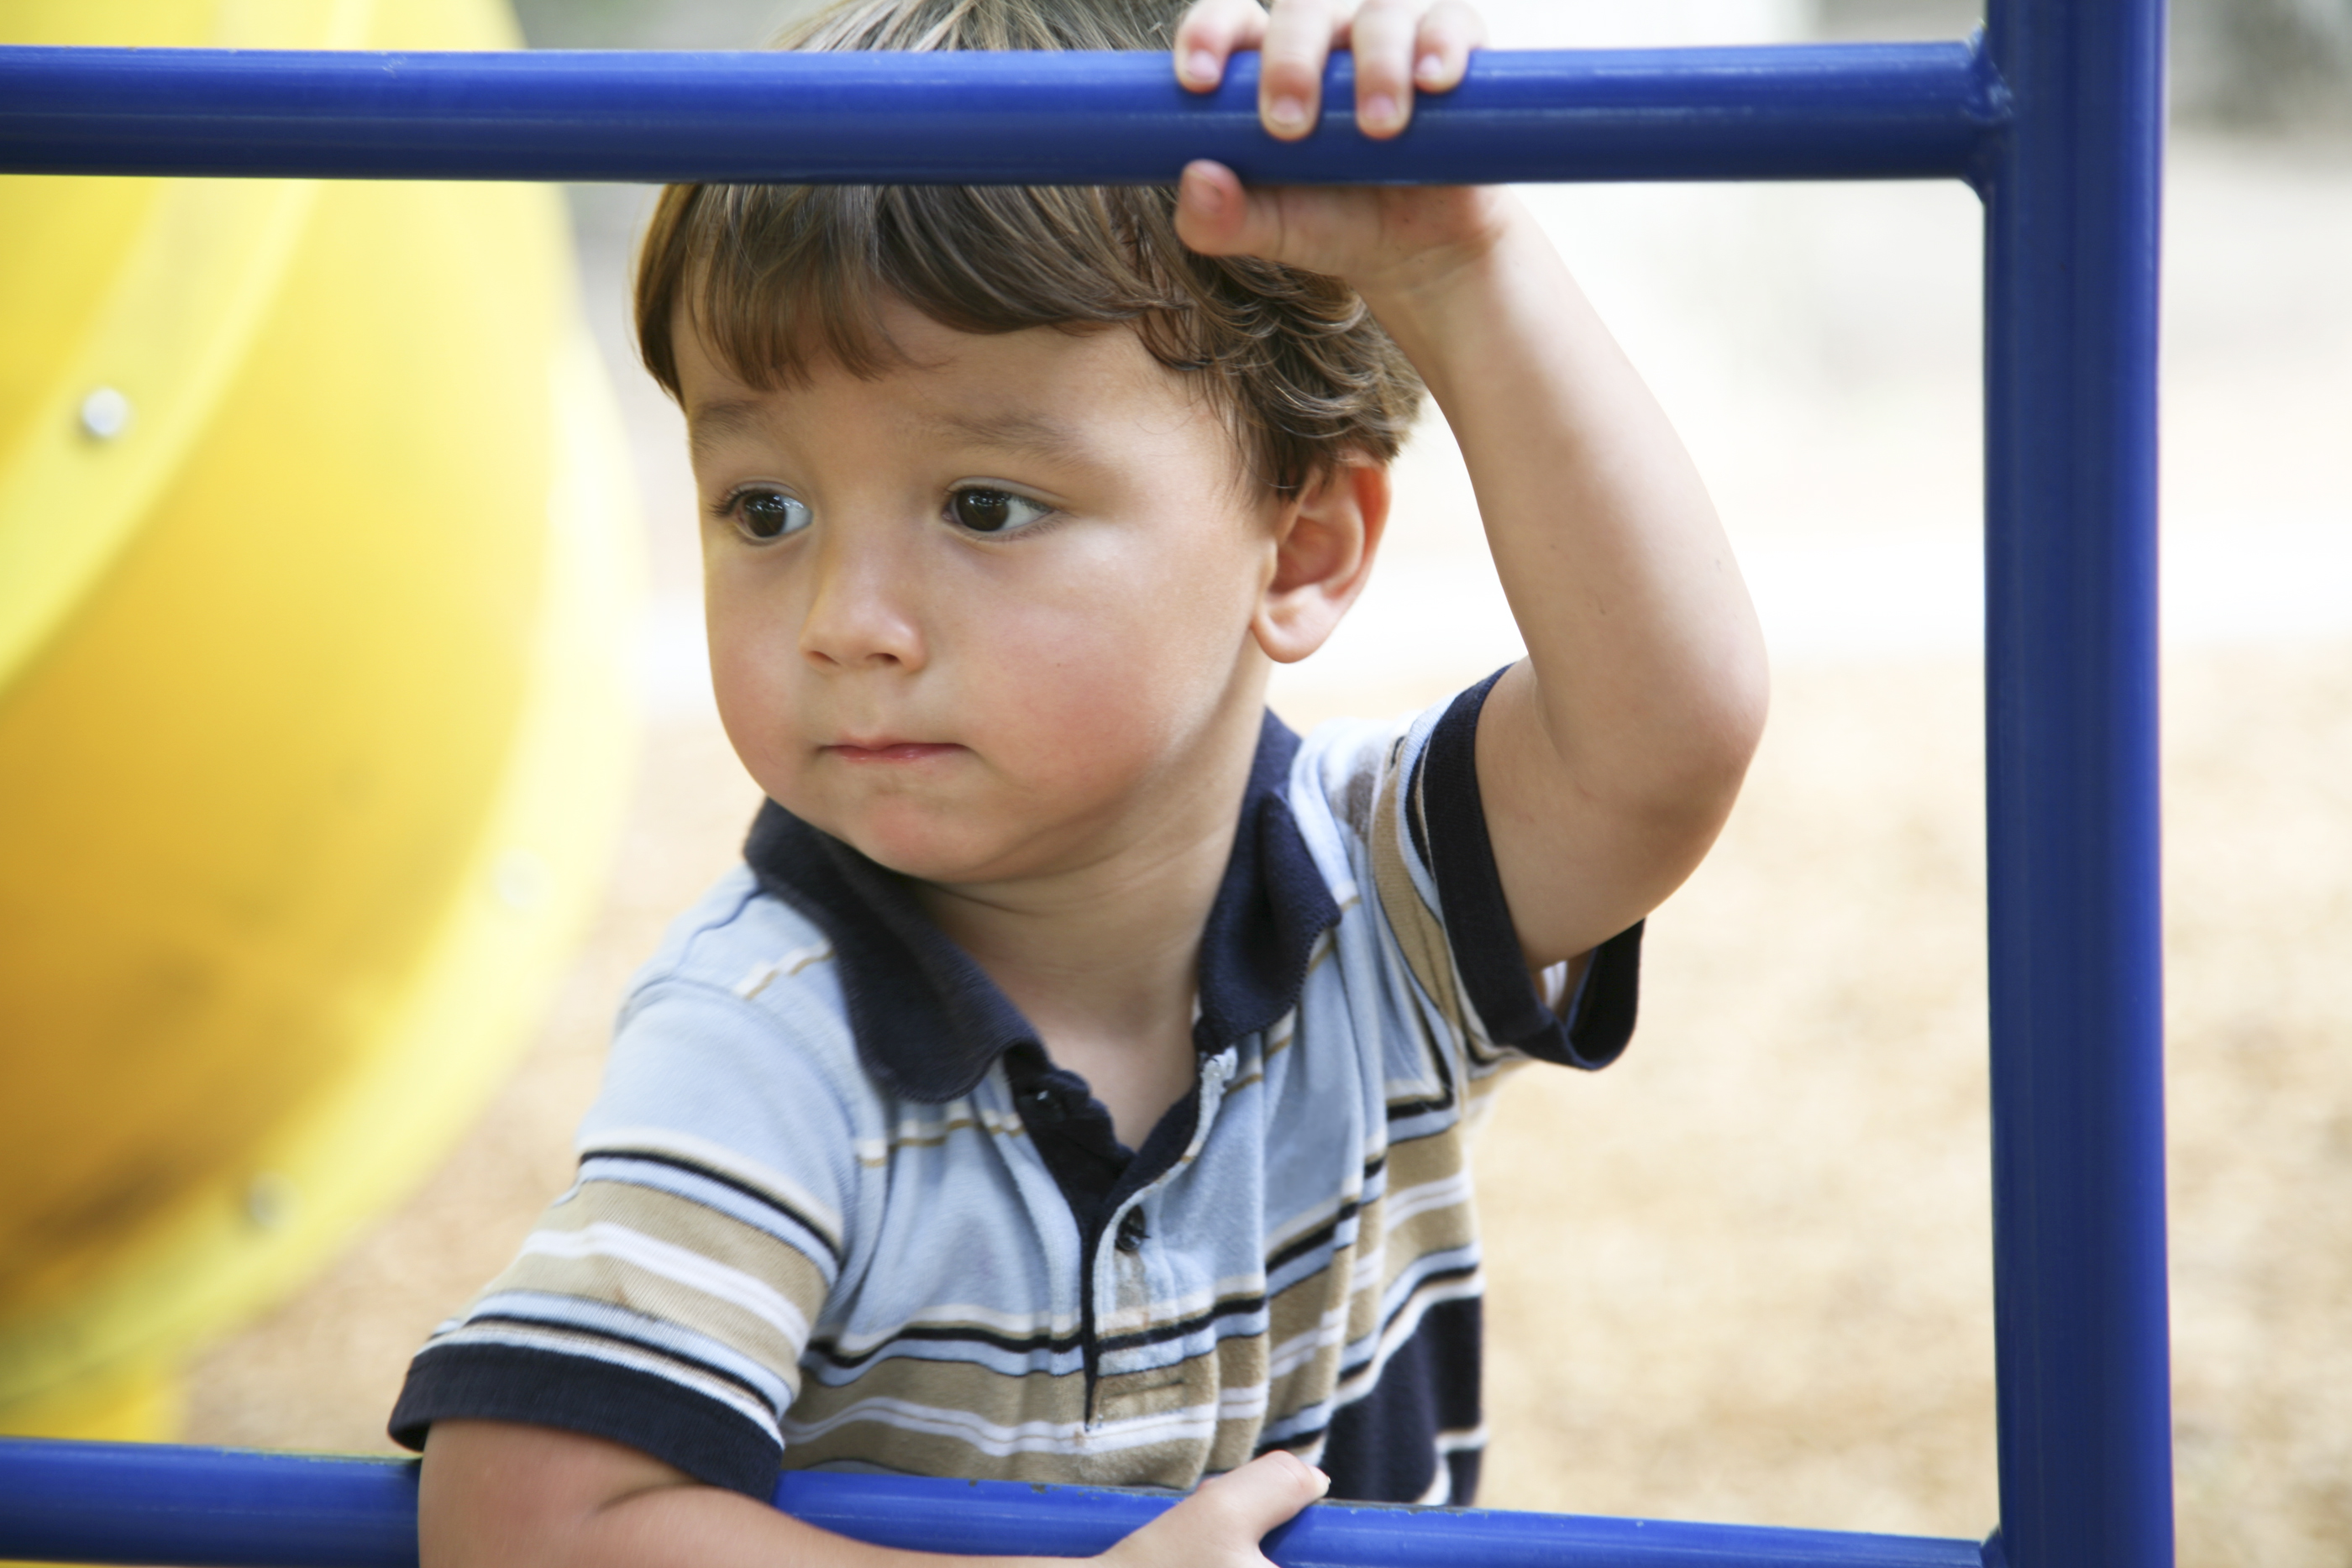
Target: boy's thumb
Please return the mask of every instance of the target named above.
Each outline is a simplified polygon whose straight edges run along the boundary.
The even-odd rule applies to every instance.
[[[1182,243],[1199,254],[1215,256],[1256,253],[1275,236],[1265,233],[1257,199],[1229,169],[1202,159],[1187,166],[1180,180],[1175,227]]]

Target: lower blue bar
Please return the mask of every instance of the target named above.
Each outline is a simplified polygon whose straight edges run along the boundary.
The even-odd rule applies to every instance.
[[[1985,1568],[1979,1546],[1965,1541],[1464,1509],[1340,1503],[1318,1504],[1265,1537],[1265,1553],[1283,1568],[1654,1568],[1703,1563],[1774,1568]],[[777,1506],[814,1524],[879,1546],[960,1554],[1034,1553],[1077,1557],[1097,1554],[1174,1504],[1167,1494],[1017,1483],[790,1472],[778,1484]]]
[[[0,1438],[0,1559],[94,1563],[170,1563],[186,1568],[415,1568],[416,1462],[163,1446]],[[1467,1510],[1333,1503],[1317,1505],[1266,1538],[1266,1554],[1283,1568],[1985,1568],[1979,1547],[1965,1541]],[[777,1506],[817,1526],[877,1545],[961,1554],[1094,1555],[1157,1515],[1176,1500],[1163,1494],[1021,1483],[786,1472],[775,1491]]]

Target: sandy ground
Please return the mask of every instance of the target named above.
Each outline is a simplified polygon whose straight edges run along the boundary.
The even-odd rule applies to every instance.
[[[1538,200],[1575,265],[1675,413],[1715,488],[1766,614],[1777,660],[1774,721],[1740,808],[1715,856],[1653,921],[1643,1030],[1624,1062],[1599,1077],[1528,1071],[1507,1095],[1478,1155],[1491,1270],[1491,1504],[1977,1536],[1995,1519],[1984,1064],[1980,701],[1973,630],[1978,505],[1974,208],[1959,191],[1807,189],[1548,193]],[[2175,1367],[2181,1561],[2201,1567],[2339,1568],[2352,1561],[2352,148],[2186,139],[2174,161],[2168,341],[2166,751]],[[634,374],[625,379],[653,542],[645,770],[608,902],[525,1067],[445,1167],[305,1292],[194,1365],[190,1437],[198,1441],[372,1450],[414,1345],[505,1260],[538,1207],[569,1178],[568,1131],[594,1088],[610,1008],[665,922],[729,862],[754,802],[698,686],[688,516],[672,417]],[[1427,703],[1514,653],[1443,424],[1432,425],[1406,463],[1398,537],[1358,625],[1278,694],[1292,720]],[[617,349],[618,247],[635,198],[588,192],[581,203],[588,288],[609,348]]]

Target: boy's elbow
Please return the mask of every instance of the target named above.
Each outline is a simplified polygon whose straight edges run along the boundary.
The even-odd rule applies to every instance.
[[[1755,680],[1724,683],[1710,708],[1692,716],[1690,750],[1679,759],[1678,775],[1665,783],[1658,797],[1672,814],[1684,820],[1699,838],[1696,852],[1701,855],[1713,843],[1735,804],[1763,736],[1769,709],[1769,683],[1762,678],[1760,654]]]
[[[1723,682],[1711,723],[1714,787],[1720,791],[1722,809],[1727,812],[1738,794],[1764,735],[1769,710],[1769,668],[1759,639],[1750,657],[1742,660],[1737,672]]]
[[[1725,628],[1724,642],[1710,664],[1701,706],[1722,765],[1731,772],[1733,795],[1760,742],[1768,716],[1770,684],[1769,653],[1752,606],[1742,602],[1742,612]]]
[[[1615,821],[1625,843],[1643,845],[1658,884],[1653,891],[1658,900],[1681,884],[1715,844],[1735,807],[1764,732],[1769,705],[1768,684],[1760,680],[1723,683],[1712,693],[1712,701],[1688,706],[1666,740],[1630,767],[1603,769],[1609,780],[1607,798],[1595,803],[1605,817]]]
[[[1710,844],[1736,800],[1765,731],[1769,702],[1769,664],[1761,636],[1750,621],[1743,635],[1728,638],[1689,697],[1681,728],[1682,743],[1662,748],[1670,773],[1659,781],[1658,799],[1678,813],[1706,823],[1706,841]]]
[[[1725,671],[1674,706],[1672,719],[1641,726],[1635,742],[1616,753],[1606,748],[1585,756],[1581,772],[1612,813],[1670,837],[1696,837],[1700,854],[1712,841],[1735,804],[1764,733],[1769,707],[1769,686],[1759,649],[1754,661]]]

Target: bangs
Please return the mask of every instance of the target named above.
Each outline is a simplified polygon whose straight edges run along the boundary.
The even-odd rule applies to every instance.
[[[697,186],[667,192],[684,251],[666,271],[677,280],[673,298],[642,298],[641,308],[690,328],[730,374],[761,391],[803,383],[814,366],[827,361],[862,377],[878,376],[907,362],[882,323],[885,302],[894,298],[954,331],[990,335],[1049,325],[1076,330],[1179,318],[1196,302],[1182,276],[1173,276],[1139,233],[1143,207],[1172,240],[1172,193],[1147,189],[912,186]],[[1198,355],[1176,349],[1165,326],[1145,333],[1157,356],[1176,369],[1204,369]],[[674,350],[666,340],[646,345],[656,377],[675,390]]]

